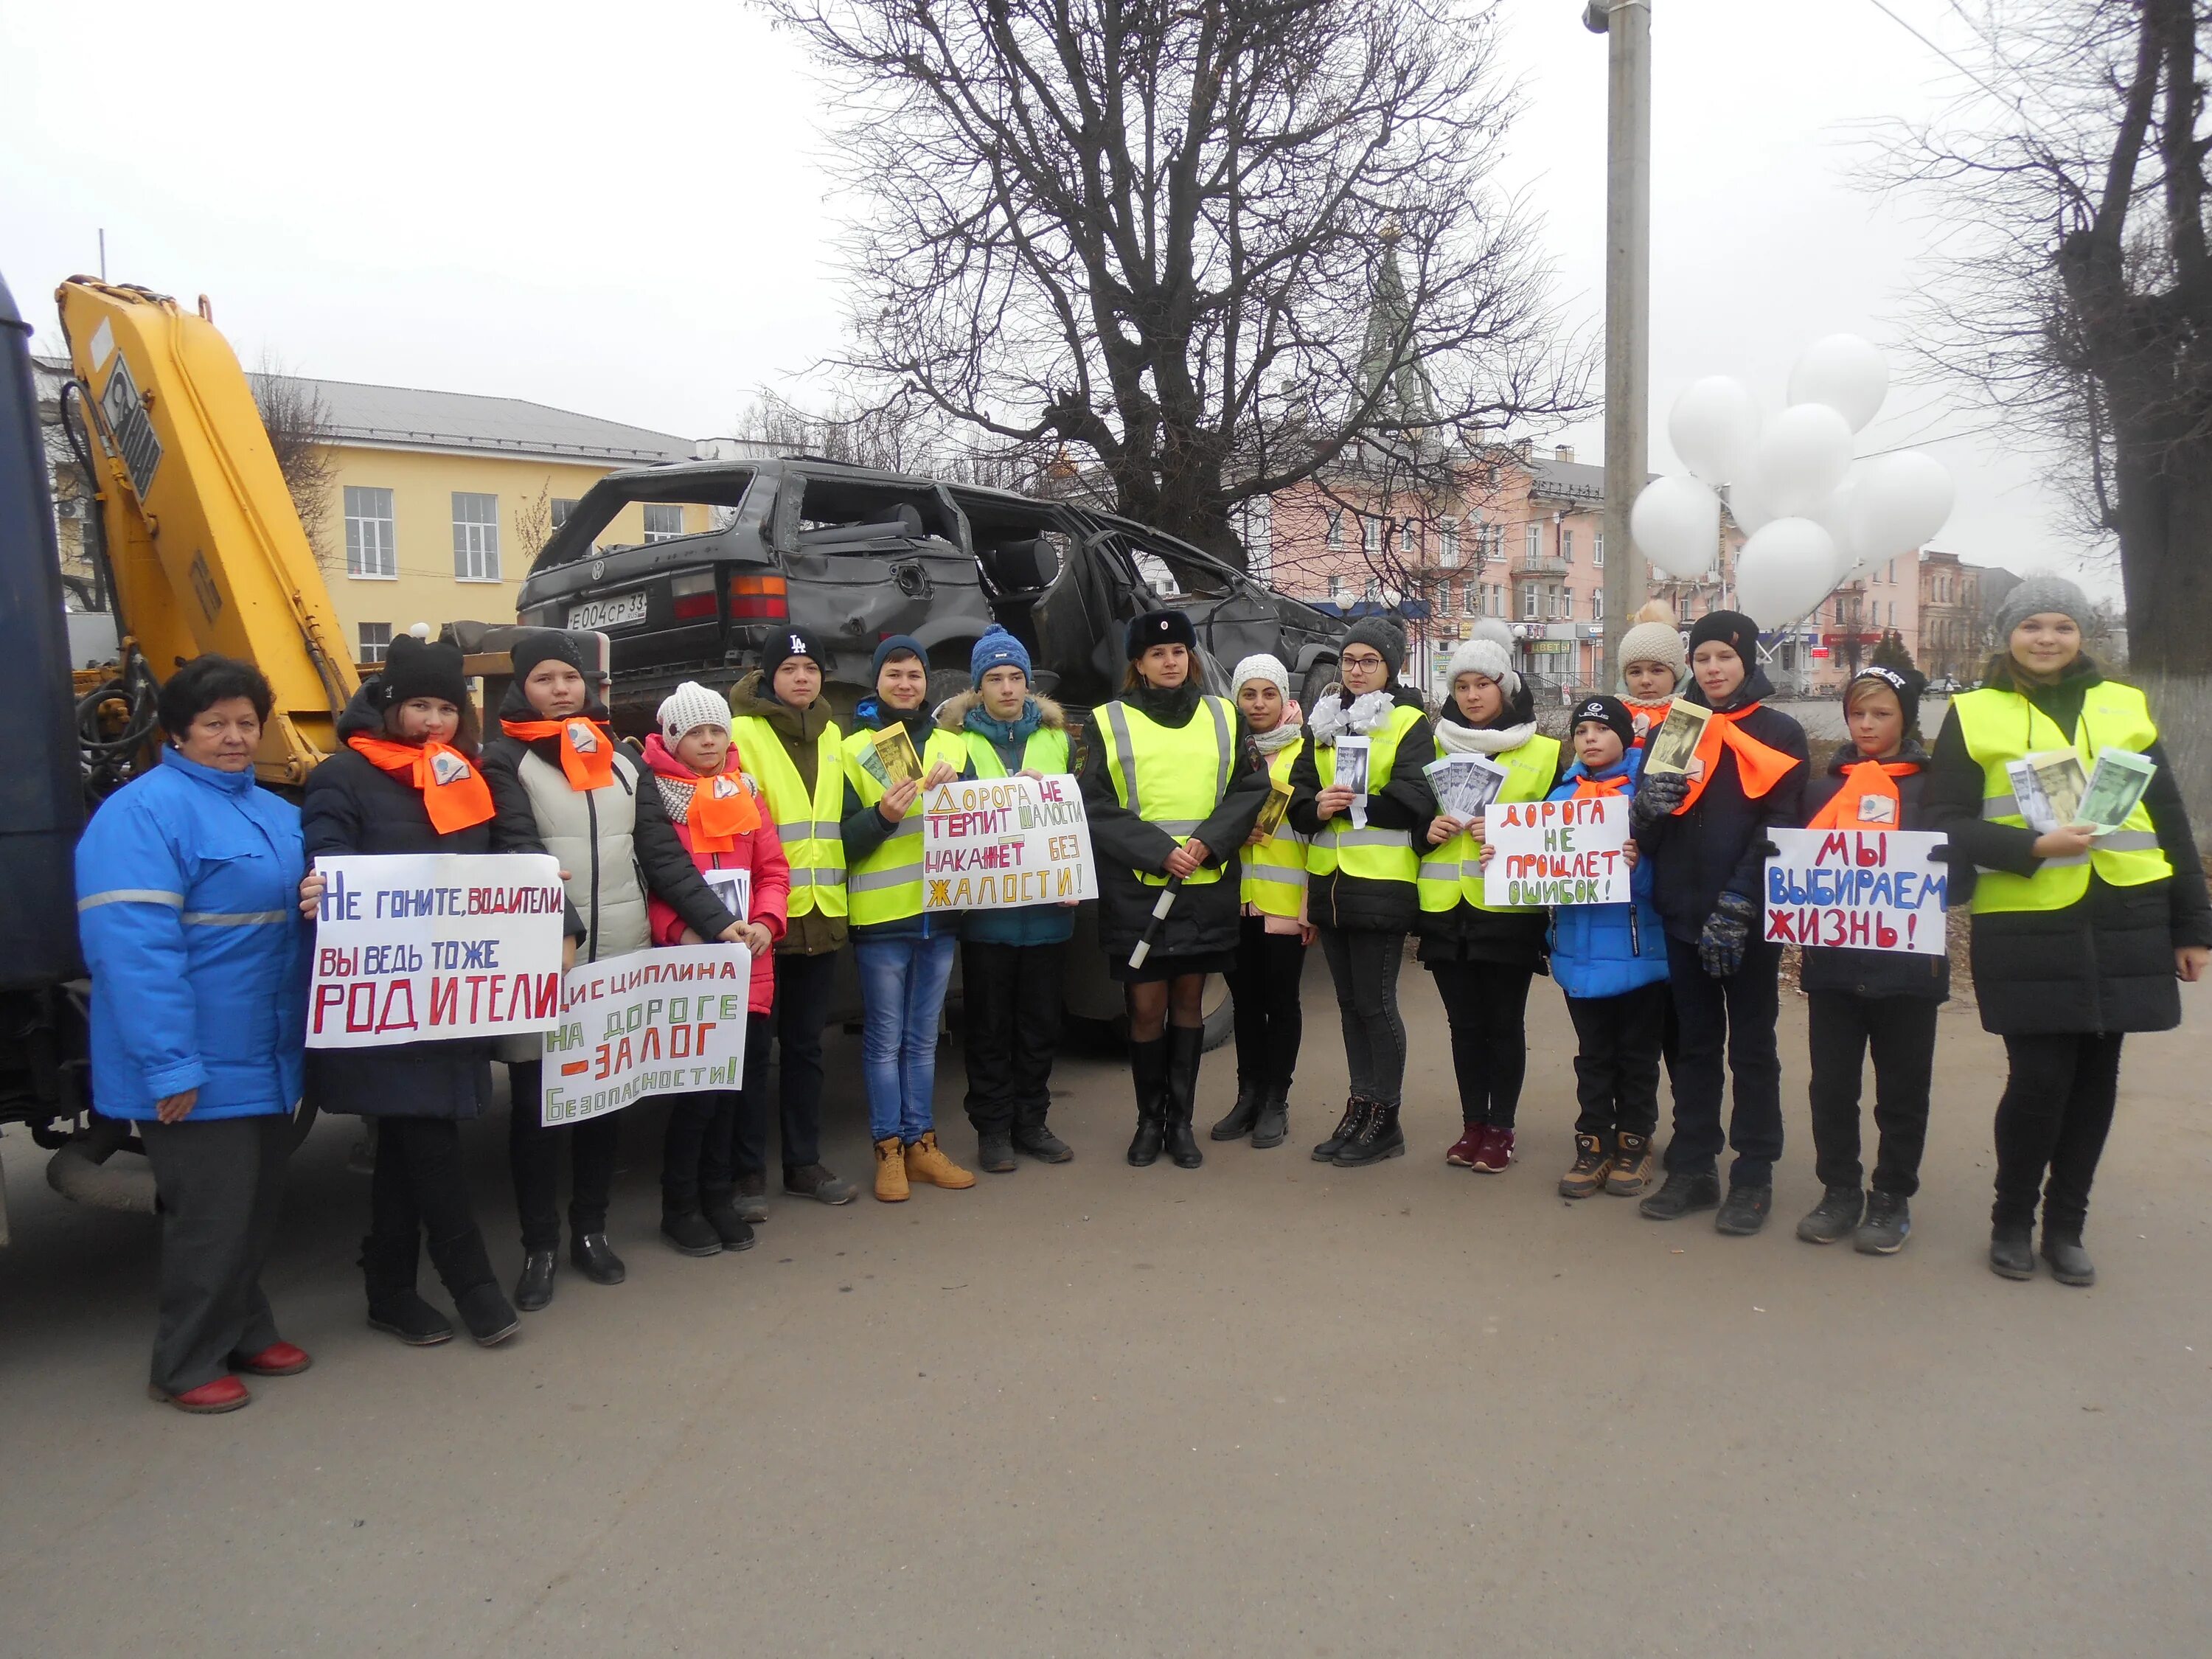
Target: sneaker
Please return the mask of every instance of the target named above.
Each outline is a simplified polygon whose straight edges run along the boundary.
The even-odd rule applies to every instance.
[[[1659,1190],[1643,1199],[1639,1205],[1639,1213],[1647,1218],[1666,1221],[1677,1220],[1689,1212],[1717,1207],[1722,1200],[1718,1175],[1713,1170],[1693,1172],[1669,1171]]]
[[[1655,1175],[1656,1158],[1650,1135],[1620,1133],[1612,1164],[1604,1179],[1604,1191],[1612,1195],[1626,1197],[1640,1195],[1648,1189]]]
[[[978,1133],[977,1165],[987,1173],[1008,1173],[1015,1171],[1018,1167],[1011,1135],[995,1131]]]
[[[935,1131],[928,1131],[904,1147],[904,1160],[908,1183],[933,1185],[941,1188],[956,1190],[971,1188],[975,1184],[975,1175],[954,1163],[940,1148]]]
[[[1478,1173],[1503,1173],[1514,1160],[1515,1129],[1507,1127],[1486,1126],[1481,1141],[1470,1166]]]
[[[1796,1224],[1796,1237],[1803,1242],[1821,1245],[1832,1243],[1852,1233],[1859,1225],[1867,1204],[1866,1195],[1855,1183],[1848,1186],[1834,1185],[1826,1188],[1821,1201]]]
[[[811,1198],[828,1205],[840,1206],[851,1202],[858,1193],[854,1184],[839,1178],[824,1166],[817,1163],[801,1166],[786,1168],[784,1173],[784,1188],[787,1194]]]
[[[1582,1200],[1602,1189],[1613,1161],[1600,1136],[1579,1133],[1576,1134],[1577,1156],[1569,1170],[1560,1179],[1557,1191],[1565,1198]]]
[[[1864,1218],[1856,1231],[1854,1248],[1861,1253],[1887,1255],[1898,1252],[1911,1232],[1908,1200],[1902,1196],[1874,1190],[1868,1194]]]
[[[1012,1132],[1012,1143],[1017,1152],[1048,1164],[1062,1164],[1071,1161],[1073,1156],[1072,1148],[1042,1122],[1017,1126]]]
[[[896,1133],[874,1142],[875,1165],[874,1195],[880,1202],[904,1202],[910,1195],[910,1188],[902,1140]]]
[[[1471,1169],[1474,1167],[1474,1159],[1486,1137],[1486,1126],[1480,1123],[1466,1124],[1462,1136],[1448,1150],[1444,1157],[1447,1164],[1454,1167]]]
[[[1760,1231],[1771,1208],[1772,1186],[1733,1182],[1715,1219],[1716,1231],[1727,1236],[1747,1237]]]

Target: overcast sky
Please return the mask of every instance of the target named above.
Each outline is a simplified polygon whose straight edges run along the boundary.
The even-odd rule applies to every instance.
[[[283,5],[235,0],[201,8],[103,0],[97,36],[66,6],[0,7],[0,265],[22,309],[52,335],[55,283],[95,267],[104,226],[111,278],[212,301],[216,317],[250,367],[268,354],[297,373],[526,398],[695,437],[727,431],[757,386],[787,388],[839,337],[835,200],[825,194],[813,82],[799,52],[744,8],[720,3]],[[1790,360],[1812,338],[1844,329],[1888,340],[1929,231],[1907,209],[1853,187],[1865,157],[1844,125],[1861,117],[1926,113],[1957,88],[1954,71],[1866,0],[1655,0],[1654,466],[1672,471],[1663,414],[1680,387],[1704,373],[1735,373],[1778,408]],[[1590,328],[1601,319],[1606,43],[1579,25],[1582,0],[1506,0],[1510,57],[1529,95],[1507,167],[1541,212],[1564,301]],[[1975,562],[2069,570],[2114,589],[2104,560],[2082,561],[2031,458],[1984,433],[1985,417],[1954,398],[1905,388],[1861,441],[1863,452],[1919,441],[1954,469],[1960,506],[1938,544]],[[1943,42],[1942,0],[1891,0],[1893,9]],[[1565,435],[1591,461],[1601,450],[1596,424]]]

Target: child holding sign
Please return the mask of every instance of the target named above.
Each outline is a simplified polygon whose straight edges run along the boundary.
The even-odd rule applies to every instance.
[[[1948,956],[1863,948],[1808,947],[1802,953],[1802,983],[1808,1000],[1811,1119],[1823,1200],[1797,1224],[1799,1238],[1824,1245],[1850,1235],[1862,1253],[1893,1254],[1910,1233],[1909,1200],[1916,1192],[1927,1127],[1938,1011],[1948,993]],[[1844,702],[1851,742],[1837,750],[1826,773],[1808,786],[1809,830],[1925,830],[1922,795],[1927,757],[1919,743],[1918,705],[1926,681],[1917,672],[1876,666],[1862,671],[1846,687]],[[1870,1048],[1875,1073],[1878,1154],[1869,1191],[1863,1190],[1860,1118],[1863,1073]],[[1972,872],[1954,865],[1948,896],[1959,899]]]
[[[736,1205],[736,1158],[741,1137],[764,1159],[769,1102],[764,1081],[775,985],[771,948],[785,932],[791,872],[775,825],[763,808],[758,784],[744,774],[730,735],[728,703],[705,685],[686,681],[658,708],[660,732],[647,738],[643,755],[675,832],[697,868],[738,921],[742,939],[752,953],[742,1091],[711,1091],[673,1097],[664,1137],[662,1235],[678,1253],[702,1257],[751,1247],[755,1235]],[[703,942],[672,905],[655,895],[647,904],[653,943],[668,947]]]

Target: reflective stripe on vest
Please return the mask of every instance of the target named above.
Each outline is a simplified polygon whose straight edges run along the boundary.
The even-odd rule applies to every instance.
[[[1267,841],[1243,848],[1240,902],[1255,907],[1264,915],[1296,919],[1300,913],[1308,878],[1307,862],[1308,843],[1292,830],[1286,818]],[[1276,787],[1287,790],[1291,767],[1307,741],[1302,737],[1278,750],[1269,760],[1269,774]]]
[[[1020,770],[1034,771],[1042,775],[1064,774],[1071,771],[1069,743],[1066,729],[1038,727],[1025,742]],[[972,762],[974,775],[978,778],[1000,778],[1009,775],[995,746],[980,733],[965,730],[957,734]]]
[[[923,908],[923,804],[919,793],[906,814],[877,848],[848,871],[846,883],[849,901],[849,920],[856,926],[878,925],[920,915]],[[882,784],[860,763],[860,755],[872,744],[873,732],[864,728],[851,734],[843,744],[843,775],[865,807],[876,805],[886,793]],[[964,745],[950,732],[933,728],[919,757],[925,775],[941,761],[957,773],[964,769],[968,758]]]
[[[1307,864],[1311,875],[1326,875],[1340,871],[1352,878],[1413,882],[1419,872],[1410,830],[1354,827],[1347,812],[1323,823],[1310,845]],[[1370,733],[1369,795],[1379,794],[1389,781],[1396,751],[1407,732],[1424,717],[1419,709],[1400,705],[1383,726]],[[1333,744],[1316,748],[1316,772],[1324,790],[1334,783],[1336,752]]]
[[[791,885],[787,913],[794,919],[814,912],[835,919],[847,915],[846,872],[841,822],[844,775],[840,733],[834,721],[827,725],[817,741],[816,781],[812,800],[808,799],[804,781],[775,728],[762,716],[744,715],[733,718],[731,726],[744,768],[760,781],[790,866]]]
[[[2139,800],[2120,828],[2095,839],[2088,854],[2044,860],[2032,877],[1984,868],[1978,871],[1970,909],[1975,913],[2064,909],[2087,896],[2091,870],[2112,886],[2134,886],[2171,877],[2172,868],[2160,848],[2146,805]],[[2015,797],[2006,764],[2033,753],[2069,747],[2065,734],[2025,696],[2017,692],[1986,688],[1959,696],[1952,702],[1969,753],[1984,771],[1984,821],[2027,829]],[[2097,752],[2109,747],[2142,752],[2158,738],[2145,694],[2135,687],[2105,680],[2086,692],[2074,744],[2086,775],[2094,772]]]
[[[1442,845],[1425,849],[1419,865],[1419,890],[1424,911],[1443,913],[1463,902],[1476,908],[1496,912],[1538,908],[1496,906],[1485,903],[1480,842],[1464,831]],[[1507,768],[1509,775],[1492,805],[1542,800],[1556,783],[1561,744],[1559,739],[1534,735],[1517,749],[1491,757]]]
[[[1125,702],[1113,701],[1097,712],[1109,737],[1105,766],[1119,801],[1131,811],[1183,843],[1217,808],[1226,793],[1233,762],[1234,714],[1226,700],[1208,695],[1199,701],[1207,720],[1196,714],[1180,728],[1164,726]],[[1209,849],[1215,860],[1187,877],[1186,885],[1206,884],[1221,879],[1221,863],[1234,856],[1234,849]],[[1141,871],[1133,872],[1146,885],[1165,885],[1165,875]]]

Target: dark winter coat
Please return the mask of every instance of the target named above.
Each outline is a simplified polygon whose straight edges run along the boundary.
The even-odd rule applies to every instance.
[[[1341,928],[1404,933],[1413,929],[1420,913],[1416,883],[1357,877],[1336,871],[1308,876],[1307,915],[1314,923]],[[1407,731],[1395,752],[1388,784],[1368,797],[1367,822],[1369,828],[1404,831],[1411,837],[1424,833],[1434,817],[1436,802],[1422,769],[1436,757],[1432,726],[1426,715]],[[1322,823],[1315,807],[1320,786],[1316,744],[1308,741],[1291,767],[1292,796],[1287,816],[1293,830],[1310,837],[1318,833]],[[1401,684],[1390,687],[1396,707],[1425,708],[1419,695]],[[1340,695],[1332,689],[1323,697]]]
[[[864,804],[848,772],[844,785],[841,830],[848,872],[878,851],[896,830],[874,804]],[[959,931],[962,918],[959,912],[923,910],[916,915],[889,921],[869,924],[848,923],[854,942],[930,938]],[[926,706],[902,714],[884,706],[874,696],[864,697],[854,710],[854,730],[876,732],[896,723],[903,724],[918,758],[926,757],[935,717]],[[972,777],[975,766],[963,747],[962,778]],[[919,793],[909,809],[909,817],[924,810]]]
[[[2172,878],[2130,887],[2114,887],[2091,872],[2088,891],[2080,902],[2059,910],[1984,913],[1973,916],[1971,960],[1983,1026],[2002,1035],[2163,1030],[2178,1025],[2181,1010],[2172,951],[2179,945],[2212,946],[2212,909],[2187,815],[2161,743],[2147,751],[2158,766],[2143,799],[2162,851],[2176,872]],[[1984,772],[1967,749],[1954,706],[1938,734],[1924,797],[1930,827],[1948,831],[1956,849],[1978,866],[2029,876],[2039,868],[2033,830],[1983,821]],[[2051,688],[2017,683],[2000,666],[1984,684],[2021,692],[2074,741],[2084,696],[2104,676],[2085,656]]]
[[[1443,962],[1480,963],[1537,972],[1545,969],[1549,913],[1542,908],[1492,911],[1461,902],[1444,912],[1420,910],[1416,923],[1419,936],[1418,959],[1426,966]],[[1534,723],[1534,698],[1525,682],[1487,727],[1498,730]],[[1426,851],[1428,836],[1436,817],[1436,803],[1431,796],[1414,831],[1416,851]],[[1562,742],[1552,787],[1555,788],[1574,761],[1571,745]],[[1449,700],[1438,718],[1440,723],[1470,725]],[[1439,748],[1431,737],[1432,752]]]
[[[1948,956],[1839,947],[1812,947],[1803,950],[1800,981],[1806,992],[1840,992],[1868,998],[1922,997],[1941,1001],[1949,994]],[[1894,779],[1899,795],[1899,830],[1922,831],[1930,830],[1924,802],[1928,756],[1917,739],[1907,739],[1895,759],[1899,763],[1917,763],[1922,770]],[[1841,791],[1848,769],[1863,760],[1855,745],[1846,743],[1835,751],[1826,771],[1808,782],[1802,805],[1808,822]],[[1954,860],[1946,890],[1949,909],[1963,910],[1972,892],[1972,864]]]
[[[958,928],[963,941],[1031,947],[1064,943],[1072,936],[1075,912],[1073,907],[1058,904],[1039,904],[1011,908],[992,907],[969,910],[962,915]],[[990,744],[1000,764],[1011,776],[1023,769],[1026,758],[1027,734],[1007,743],[1003,735],[1009,728],[1003,723],[990,720],[983,710],[981,691],[973,690],[951,697],[938,710],[938,725],[963,738],[972,731]],[[1066,711],[1053,699],[1031,696],[1024,719],[1033,710],[1037,730],[1066,732]]]
[[[307,1051],[309,1083],[319,1109],[328,1113],[471,1120],[490,1105],[492,1038],[414,1042],[390,1047]],[[302,798],[301,825],[307,859],[336,854],[487,854],[494,850],[491,821],[442,835],[433,828],[421,792],[343,745],[310,773]],[[343,714],[337,730],[341,741],[357,732],[385,737],[377,678],[363,684]]]
[[[1741,734],[1800,762],[1763,797],[1753,800],[1744,793],[1734,752],[1723,744],[1714,774],[1694,805],[1678,816],[1662,818],[1638,835],[1639,848],[1654,860],[1654,902],[1670,936],[1694,942],[1715,912],[1723,891],[1736,893],[1752,902],[1756,917],[1753,938],[1763,934],[1764,852],[1771,828],[1802,827],[1809,752],[1804,733],[1796,720],[1777,710],[1759,706],[1737,722]],[[1763,670],[1755,665],[1721,713],[1762,702],[1774,694]],[[1705,694],[1692,681],[1680,695],[1690,702],[1710,707]]]
[[[1103,706],[1084,729],[1077,767],[1097,866],[1099,937],[1109,962],[1125,962],[1145,930],[1161,890],[1138,880],[1136,871],[1161,873],[1176,843],[1173,836],[1121,806],[1105,763],[1109,738]],[[1154,957],[1184,957],[1233,951],[1238,944],[1241,906],[1239,854],[1267,800],[1268,775],[1240,714],[1235,720],[1230,784],[1214,811],[1194,835],[1208,848],[1207,865],[1224,871],[1218,882],[1183,886],[1152,953]],[[1180,728],[1199,713],[1195,678],[1173,692],[1139,686],[1121,699],[1161,725]]]

